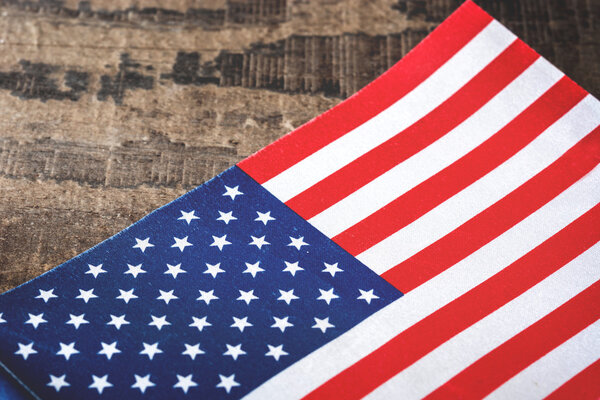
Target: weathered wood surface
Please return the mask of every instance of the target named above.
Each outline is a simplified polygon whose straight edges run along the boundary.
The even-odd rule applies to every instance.
[[[180,195],[354,93],[402,57],[459,4],[454,0],[209,0],[142,1],[0,0],[0,292],[34,277],[118,232],[150,211]],[[480,0],[480,4],[595,95],[600,94],[599,0]]]

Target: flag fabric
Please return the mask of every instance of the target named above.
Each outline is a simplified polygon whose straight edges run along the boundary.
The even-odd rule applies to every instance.
[[[389,71],[354,96],[193,191],[158,210],[112,238],[34,280],[0,296],[0,363],[5,368],[4,386],[17,381],[34,397],[47,399],[112,398],[146,398],[353,399],[599,398],[600,386],[600,103],[469,0]]]
[[[199,398],[240,397],[285,368],[341,334],[402,295],[399,291],[334,243],[275,198],[238,168],[234,167],[209,182],[151,214],[111,239],[3,297],[2,306],[2,363],[40,398],[93,398],[101,395],[111,398],[179,398],[188,395]]]

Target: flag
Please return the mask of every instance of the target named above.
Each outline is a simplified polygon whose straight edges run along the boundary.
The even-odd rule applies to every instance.
[[[469,0],[401,61],[353,97],[111,238],[62,265],[0,297],[0,361],[5,370],[4,387],[18,381],[30,396],[47,399],[112,398],[305,398],[309,399],[396,398],[598,398],[600,387],[600,103]]]

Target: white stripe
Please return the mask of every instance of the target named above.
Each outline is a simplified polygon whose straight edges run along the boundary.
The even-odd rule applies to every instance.
[[[587,251],[521,295],[450,339],[372,392],[367,398],[372,399],[386,399],[393,398],[395,394],[402,393],[402,398],[406,400],[422,398],[435,390],[461,371],[500,345],[565,303],[600,279],[600,268],[597,263],[600,258],[600,242]],[[522,392],[533,389],[526,384]],[[505,398],[521,398],[519,395]]]
[[[600,168],[599,166],[558,196],[519,223],[466,258],[371,316],[350,330],[284,370],[246,396],[250,399],[301,398],[342,371],[360,360],[406,329],[481,283],[518,259],[600,202]]]
[[[444,169],[483,143],[510,122],[542,95],[564,75],[560,71],[543,58],[540,58],[469,118],[435,142],[319,214],[308,221],[330,238],[359,222],[427,179]]]
[[[489,395],[486,399],[542,399],[550,394],[587,367],[600,359],[600,321],[597,321],[528,367]]]
[[[357,256],[359,260],[379,274],[397,265],[454,230],[516,189],[556,160],[600,124],[600,102],[592,96],[588,96],[524,148],[504,163],[459,193],[444,202],[418,219]]]
[[[420,119],[456,92],[512,43],[517,38],[497,21],[493,21],[474,38],[428,78],[413,90],[378,115],[269,180],[262,185],[284,203],[288,200],[400,132]]]

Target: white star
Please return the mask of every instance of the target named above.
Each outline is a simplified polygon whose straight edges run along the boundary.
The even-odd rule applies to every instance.
[[[49,299],[59,297],[53,294],[54,289],[46,290],[39,289],[39,295],[34,298],[39,299],[43,299],[45,303],[47,303]],[[0,316],[1,318],[1,313]]]
[[[366,301],[368,305],[374,299],[379,299],[379,297],[373,293],[375,291],[372,289],[368,291],[365,291],[361,289],[359,289],[359,292],[362,294],[356,299],[361,299]]]
[[[223,273],[226,271],[220,268],[220,263],[218,263],[214,265],[206,263],[207,270],[203,272],[205,274],[209,274],[214,278],[212,279],[216,278],[219,273]]]
[[[284,332],[286,328],[295,326],[289,322],[288,323],[289,316],[287,316],[283,318],[273,317],[275,322],[270,326],[273,328],[278,328],[283,332]]]
[[[267,345],[269,350],[265,355],[266,356],[271,356],[277,361],[279,361],[279,357],[284,356],[290,354],[283,350],[283,345],[275,346],[269,345],[270,344]]]
[[[193,317],[192,318],[193,322],[187,326],[196,328],[200,331],[203,331],[204,328],[212,325],[211,323],[207,321],[207,317],[206,316],[201,318]]]
[[[28,360],[27,359],[30,355],[38,353],[33,347],[34,343],[32,341],[29,345],[25,345],[21,343],[17,343],[19,348],[14,354],[22,356],[24,360]]]
[[[78,316],[71,314],[69,314],[70,319],[65,323],[74,325],[75,329],[79,329],[80,325],[89,323],[90,322],[84,319],[85,314],[78,315]]]
[[[327,329],[336,327],[333,324],[329,323],[329,317],[323,319],[315,318],[314,317],[315,323],[312,327],[312,328],[316,328],[321,330],[324,334],[325,333]]]
[[[60,391],[62,387],[67,387],[71,385],[65,380],[66,378],[66,374],[61,375],[63,376],[58,377],[50,374],[50,382],[46,385],[52,387],[58,392]]]
[[[106,356],[109,361],[113,355],[117,353],[121,353],[121,350],[120,350],[116,347],[117,343],[116,341],[110,344],[102,342],[101,343],[102,349],[98,352],[99,356],[101,354],[107,355]]]
[[[173,238],[175,242],[171,247],[172,248],[176,247],[179,248],[180,251],[183,252],[185,248],[189,246],[193,246],[192,244],[188,242],[188,236],[183,237],[185,238],[181,238],[173,237]]]
[[[238,190],[240,186],[236,186],[232,188],[225,185],[226,192],[222,195],[224,196],[228,196],[233,200],[235,200],[235,197],[239,195],[241,195],[245,194]]]
[[[181,388],[186,395],[190,387],[194,387],[199,385],[198,384],[192,380],[194,374],[190,374],[186,376],[178,375],[177,373],[176,377],[177,375],[178,382],[172,387],[177,388]]]
[[[230,392],[233,387],[241,386],[240,385],[239,383],[235,381],[235,374],[233,374],[227,377],[223,375],[219,374],[220,381],[221,382],[216,385],[216,387],[220,387],[225,389],[227,393],[231,393]]]
[[[200,344],[198,343],[192,346],[192,345],[185,344],[186,351],[182,352],[182,355],[186,355],[190,356],[190,357],[193,361],[197,355],[205,354],[205,352],[204,351],[200,349]]]
[[[228,350],[222,354],[225,356],[229,355],[230,356],[235,360],[241,355],[243,355],[248,354],[240,347],[243,345],[239,344],[235,346],[234,346],[227,344],[226,343],[227,349]]]
[[[296,272],[304,270],[303,268],[298,265],[300,263],[296,262],[292,263],[285,261],[286,266],[287,267],[283,269],[283,272],[289,272],[294,277]]]
[[[226,234],[221,237],[219,237],[212,235],[213,241],[213,243],[209,245],[213,247],[215,246],[219,248],[220,251],[222,251],[224,246],[229,245],[232,243],[226,240],[227,235]]]
[[[75,346],[75,342],[71,342],[71,343],[67,345],[67,344],[61,342],[60,345],[60,350],[55,354],[58,355],[63,355],[67,361],[68,360],[69,360],[72,355],[80,353],[74,346]]]
[[[147,239],[141,240],[135,237],[136,243],[133,247],[134,248],[139,248],[142,252],[143,253],[145,252],[146,248],[150,247],[154,247],[154,244],[153,244],[149,242],[150,238],[148,237]]]
[[[263,222],[264,225],[267,225],[268,222],[272,220],[275,220],[275,218],[271,217],[270,213],[272,213],[270,211],[263,213],[257,211],[257,213],[258,217],[253,221],[258,221]]]
[[[28,313],[29,319],[24,323],[27,324],[32,324],[32,325],[36,330],[39,325],[39,324],[46,323],[48,322],[43,318],[44,313],[41,313],[37,315],[35,315]]]
[[[103,265],[101,264],[94,266],[90,264],[88,264],[89,270],[84,273],[87,274],[91,274],[95,277],[93,278],[97,278],[98,275],[102,273],[106,273],[107,271],[103,269],[102,268]]]
[[[292,238],[291,236],[289,237],[291,241],[288,245],[288,246],[292,246],[296,248],[298,250],[300,250],[302,246],[308,246],[309,244],[305,242],[304,241],[304,237]]]
[[[110,317],[111,317],[111,321],[107,322],[107,325],[114,325],[117,330],[121,330],[120,329],[122,325],[130,324],[130,322],[125,319],[125,315],[122,315],[118,317],[114,315],[111,314]]]
[[[161,330],[163,326],[167,325],[171,325],[171,323],[166,320],[166,314],[161,317],[156,317],[152,315],[151,314],[152,322],[147,325],[152,326],[156,326],[157,330]]]
[[[204,301],[208,306],[212,300],[215,300],[220,298],[214,295],[214,290],[211,290],[207,292],[202,290],[198,290],[201,294],[202,295],[195,300],[202,301]]]
[[[3,313],[0,313],[0,325],[1,323],[5,323],[7,322],[3,317]]]
[[[167,266],[168,270],[163,273],[166,274],[170,274],[172,275],[174,279],[176,279],[178,274],[182,273],[186,273],[188,272],[182,269],[181,268],[181,262],[180,264],[174,265],[167,264]]]
[[[191,212],[186,212],[182,210],[180,211],[182,216],[177,219],[179,220],[185,220],[189,226],[192,220],[199,219],[201,219],[195,215],[195,210],[189,211]]]
[[[146,273],[146,271],[142,269],[142,264],[139,264],[135,266],[128,264],[127,263],[128,269],[129,270],[123,273],[125,274],[129,274],[133,275],[134,278],[137,278],[137,275],[141,273]]]
[[[252,300],[255,300],[260,298],[256,296],[253,294],[254,290],[246,291],[239,290],[240,296],[236,299],[239,300],[244,301],[249,305]]]
[[[89,300],[93,298],[97,298],[99,296],[97,296],[93,293],[94,289],[86,290],[79,289],[80,294],[75,298],[77,299],[81,299],[86,303],[88,303]]]
[[[245,264],[247,269],[242,272],[245,273],[249,273],[251,274],[254,279],[255,277],[258,272],[262,272],[266,271],[259,266],[260,262],[260,261],[255,262],[257,263],[251,264],[246,262]]]
[[[325,263],[324,262],[325,267],[326,268],[321,271],[323,272],[330,273],[333,278],[337,272],[343,272],[343,270],[338,267],[338,263],[331,264]]]
[[[120,295],[115,298],[117,299],[121,299],[127,304],[131,299],[135,299],[139,297],[138,296],[134,294],[133,295],[134,290],[133,288],[128,291],[126,291],[119,289]]]
[[[168,291],[159,290],[161,296],[157,297],[157,300],[161,300],[165,301],[166,304],[169,304],[170,301],[174,299],[178,299],[178,297],[173,294],[174,290]]]
[[[218,211],[220,215],[220,217],[216,219],[222,221],[227,225],[232,220],[237,220],[237,219],[234,215],[233,217],[232,211],[225,213],[221,211]]]
[[[142,355],[147,355],[151,361],[155,355],[159,354],[164,352],[162,350],[158,348],[158,342],[155,342],[155,343],[151,345],[144,342],[143,344],[144,348],[139,354]]]
[[[97,375],[92,375],[93,383],[88,386],[89,389],[96,389],[100,395],[106,387],[107,388],[111,387],[114,385],[112,383],[108,382],[107,377],[108,379],[108,375],[105,375],[101,377],[95,376]]]
[[[248,322],[248,317],[241,318],[233,317],[234,323],[230,326],[233,327],[238,328],[242,333],[246,327],[250,327],[254,326],[252,324]]]
[[[139,389],[141,393],[145,393],[146,388],[157,386],[151,381],[150,380],[150,374],[147,374],[147,375],[143,377],[136,374],[134,374],[135,382],[131,387],[131,388],[135,389]]]
[[[262,246],[265,245],[270,245],[270,243],[265,240],[265,236],[260,237],[260,238],[252,236],[251,235],[252,241],[248,244],[251,245],[255,245],[258,249],[262,249]]]
[[[329,305],[332,299],[336,299],[340,297],[332,292],[335,290],[332,287],[331,289],[327,291],[320,289],[319,290],[321,294],[317,299],[318,300],[323,300]]]
[[[293,294],[294,290],[295,289],[292,289],[288,291],[284,291],[280,289],[279,291],[280,293],[280,297],[276,300],[284,301],[289,305],[291,301],[295,299],[299,299],[299,297]]]

